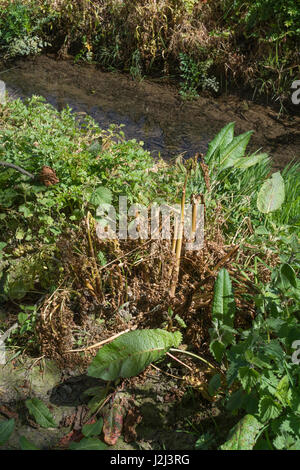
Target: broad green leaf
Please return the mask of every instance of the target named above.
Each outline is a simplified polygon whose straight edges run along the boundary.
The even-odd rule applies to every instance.
[[[82,430],[82,434],[86,437],[91,437],[100,435],[102,431],[103,425],[103,419],[101,418],[95,423],[91,424],[87,424],[83,426]]]
[[[228,146],[233,139],[234,135],[234,129],[235,123],[231,122],[224,127],[214,138],[209,144],[208,148],[208,152],[206,153],[205,160],[207,164],[208,164],[216,151],[218,149],[222,146]]]
[[[11,270],[4,279],[3,288],[4,291],[11,300],[20,300],[33,288],[34,282],[29,275],[27,280],[25,277],[21,278],[17,277],[15,279],[14,274]]]
[[[247,365],[247,364],[243,357],[242,356],[241,358],[239,354],[233,354],[230,358],[229,356],[230,361],[228,369],[227,368],[226,379],[228,387],[230,387],[237,378],[240,367]],[[230,357],[230,353],[229,351],[229,355]]]
[[[25,403],[31,415],[33,415],[36,421],[41,427],[46,428],[52,428],[57,427],[57,424],[56,424],[50,411],[47,407],[41,400],[37,398],[32,398],[34,399],[27,399]]]
[[[279,209],[282,205],[285,199],[285,188],[284,181],[279,171],[273,174],[271,178],[266,181],[262,186],[258,194],[257,201],[257,207],[260,212],[267,214],[274,211]]]
[[[270,233],[264,226],[260,226],[255,229],[255,234],[258,235],[269,235]]]
[[[100,398],[96,396],[94,396],[88,403],[88,407],[90,411],[90,414],[92,414],[94,413],[103,405],[105,398]]]
[[[19,440],[21,450],[40,450],[36,445],[30,442],[25,436],[21,436]]]
[[[264,426],[252,415],[248,414],[238,422],[236,426],[230,431],[227,441],[221,446],[221,450],[252,450],[255,444],[257,436],[260,430]]]
[[[79,442],[72,442],[69,447],[69,449],[74,450],[105,450],[107,449],[107,445],[96,438],[84,438]]]
[[[171,333],[160,329],[154,330],[138,330],[129,332],[124,334],[109,344],[100,349],[90,366],[88,370],[88,375],[110,381],[116,380],[121,377],[125,378],[137,375],[151,363],[157,360],[165,354],[173,346],[177,347],[180,343],[182,338],[180,332]]]
[[[235,304],[233,295],[231,282],[229,274],[226,269],[222,268],[219,272],[215,284],[214,289],[214,293],[212,313],[213,318],[217,318],[226,325],[232,327],[234,322]]]
[[[242,157],[237,160],[234,164],[234,168],[245,169],[249,168],[259,163],[265,161],[269,159],[268,154],[264,153],[258,153],[260,154],[255,154],[251,155],[248,157]]]
[[[279,403],[275,402],[275,401],[271,396],[265,395],[260,399],[259,406],[259,415],[262,422],[266,422],[279,416],[282,410],[282,408]]]
[[[0,446],[6,443],[10,437],[14,429],[15,424],[15,420],[13,419],[8,419],[10,420],[1,421],[0,424]]]
[[[235,137],[229,145],[221,151],[219,169],[223,170],[232,166],[236,163],[237,160],[244,156],[246,149],[253,131],[249,131],[239,136]]]
[[[103,398],[105,397],[107,393],[106,388],[102,388],[98,386],[94,386],[96,387],[91,387],[84,391],[83,394],[83,395],[88,396],[96,396],[99,398]]]

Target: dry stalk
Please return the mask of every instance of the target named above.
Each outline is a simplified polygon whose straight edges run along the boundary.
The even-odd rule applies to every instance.
[[[185,179],[184,185],[182,193],[181,204],[181,218],[179,228],[178,236],[176,244],[176,259],[172,278],[172,282],[170,290],[170,297],[174,297],[177,284],[178,280],[180,266],[180,262],[182,247],[183,237],[184,221],[185,211],[186,189],[188,177],[188,173],[187,172]]]
[[[92,345],[85,348],[80,349],[72,350],[65,351],[65,353],[84,352],[89,350],[94,349],[108,343],[112,341],[118,337],[130,331],[132,331],[136,329],[137,328],[136,326],[130,329],[127,329],[115,335],[114,335],[107,339]]]
[[[93,267],[92,273],[93,277],[93,281],[95,282],[95,289],[94,289],[98,296],[103,300],[102,283],[100,274],[97,265],[94,249],[91,234],[90,225],[90,221],[91,215],[89,211],[86,218],[87,232],[88,240],[91,259],[92,259]]]
[[[191,238],[191,243],[195,242],[194,241],[197,227],[197,216],[199,203],[201,199],[201,195],[197,195],[193,194],[191,197],[192,209],[192,219]]]
[[[176,243],[178,232],[178,226],[179,226],[178,222],[178,218],[174,213],[174,237],[172,243],[172,253],[175,254],[176,250]]]

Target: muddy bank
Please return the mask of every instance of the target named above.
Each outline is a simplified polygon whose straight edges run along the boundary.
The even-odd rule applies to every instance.
[[[54,362],[43,358],[33,359],[24,357],[15,359],[9,355],[7,364],[0,369],[0,422],[10,418],[15,418],[15,429],[8,442],[4,445],[0,446],[0,450],[15,450],[20,449],[19,437],[24,436],[41,450],[66,448],[75,436],[79,439],[83,437],[80,433],[83,425],[89,418],[86,392],[91,387],[104,388],[105,382],[87,376],[84,370],[60,370]],[[203,399],[197,390],[184,392],[179,382],[150,369],[144,373],[144,379],[136,378],[129,381],[125,387],[115,389],[124,404],[124,418],[129,402],[136,418],[136,425],[127,426],[125,418],[121,436],[115,445],[109,447],[109,450],[190,450],[195,448],[196,442],[202,434],[209,432],[215,437],[210,444],[216,449],[217,443],[225,440],[229,428],[235,424],[237,418],[224,415],[218,406]],[[49,408],[57,427],[53,428],[43,428],[37,424],[26,408],[25,399],[37,397]],[[191,431],[190,427],[191,421],[195,425]],[[105,416],[105,409],[98,414]]]
[[[182,101],[175,87],[146,80],[135,82],[128,76],[117,73],[102,72],[94,66],[75,64],[71,61],[57,61],[53,56],[41,56],[17,62],[11,70],[1,72],[1,79],[6,82],[9,93],[15,96],[29,96],[35,94],[44,96],[48,101],[59,109],[67,105],[78,112],[85,112],[93,116],[102,128],[108,128],[111,123],[124,124],[125,137],[145,141],[145,147],[155,155],[161,154],[162,158],[169,159],[183,152],[187,157],[192,156],[198,151],[205,152],[209,141],[226,124],[231,121],[236,121],[236,134],[252,129],[255,131],[249,149],[254,150],[261,149],[272,156],[275,168],[281,168],[294,159],[299,161],[300,137],[300,116],[291,116],[279,119],[277,113],[269,106],[258,105],[248,100],[242,100],[232,95],[217,97],[203,96],[192,102]]]

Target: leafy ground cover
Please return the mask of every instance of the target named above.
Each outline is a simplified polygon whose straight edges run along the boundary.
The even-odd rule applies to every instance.
[[[299,0],[280,1],[276,0],[235,1],[223,0],[191,1],[187,0],[129,1],[110,0],[105,2],[84,0],[75,3],[69,0],[26,0],[26,2],[16,1],[2,1],[0,5],[0,45],[3,58],[8,59],[38,53],[44,49],[57,51],[60,58],[72,56],[77,61],[93,62],[112,70],[117,69],[129,72],[135,79],[142,79],[145,74],[180,79],[180,94],[188,99],[195,97],[202,90],[210,90],[215,92],[239,85],[249,87],[256,93],[266,94],[283,104],[290,95],[291,85],[299,72]]]
[[[217,403],[227,415],[235,417],[237,422],[227,439],[216,441],[211,433],[200,432],[196,448],[251,449],[299,449],[299,339],[299,214],[300,196],[299,165],[291,165],[281,172],[272,173],[270,159],[265,153],[247,154],[247,148],[252,132],[234,136],[234,122],[225,126],[210,144],[206,156],[198,155],[187,161],[178,158],[171,164],[153,160],[140,142],[125,140],[121,129],[112,126],[108,131],[101,130],[90,117],[80,118],[67,108],[59,112],[36,96],[25,102],[18,100],[9,102],[0,109],[0,215],[1,225],[0,246],[1,328],[3,332],[15,326],[6,342],[14,355],[53,359],[62,367],[83,367],[89,376],[105,381],[105,387],[94,387],[88,391],[90,413],[82,423],[81,434],[77,432],[71,447],[102,449],[115,443],[122,431],[124,413],[139,417],[126,407],[122,394],[136,380],[143,381],[151,363],[155,362],[162,374],[177,382],[177,395],[192,390],[195,400]],[[132,239],[98,239],[97,228],[102,220],[96,208],[102,203],[118,205],[118,197],[126,195],[130,204],[177,204],[182,207],[184,201],[202,201],[205,207],[205,245],[197,251],[189,251],[186,236],[175,239],[174,231],[170,240]],[[27,414],[43,428],[57,426],[48,408],[38,397],[30,396],[25,403]],[[13,432],[15,417],[0,422],[0,443],[4,444]],[[22,448],[34,447],[24,438],[19,442]],[[27,170],[25,175],[8,165],[15,165]]]

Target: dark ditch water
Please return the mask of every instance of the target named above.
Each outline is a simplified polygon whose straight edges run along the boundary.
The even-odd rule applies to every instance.
[[[203,96],[192,102],[182,101],[176,88],[147,80],[136,82],[126,75],[102,72],[93,66],[75,64],[70,61],[56,61],[54,57],[42,56],[21,61],[9,70],[1,71],[0,79],[5,81],[7,90],[11,96],[25,98],[34,94],[44,96],[47,101],[60,110],[68,105],[76,112],[87,113],[94,118],[101,128],[106,129],[112,124],[124,124],[124,132],[127,139],[133,138],[144,143],[145,148],[155,156],[159,154],[165,159],[169,159],[182,153],[187,157],[193,156],[196,152],[205,152],[209,142],[220,129],[230,121],[235,121],[237,134],[251,129],[255,131],[250,147],[252,151],[261,148],[274,157],[275,167],[280,167],[299,156],[300,142],[299,136],[300,118],[290,117],[282,122],[271,108],[262,106],[231,96],[214,98],[210,96]]]

